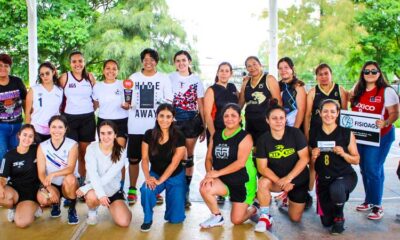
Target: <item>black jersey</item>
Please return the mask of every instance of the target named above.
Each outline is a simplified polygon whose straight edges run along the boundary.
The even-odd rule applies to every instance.
[[[279,84],[281,94],[282,98],[283,106],[287,114],[288,113],[289,113],[293,111],[293,110],[297,110],[297,105],[296,100],[297,92],[295,88],[296,85],[295,84],[287,83],[280,81]]]
[[[223,130],[216,131],[213,137],[212,162],[213,169],[218,170],[222,169],[226,167],[234,162],[238,159],[238,155],[239,145],[241,142],[248,134],[245,130],[239,129],[231,136],[227,137],[223,135]],[[218,177],[226,184],[234,185],[243,184],[249,181],[249,176],[256,173],[255,167],[250,154],[248,159],[246,163],[246,166],[235,172],[227,175],[222,176]]]
[[[353,173],[354,171],[350,163],[346,162],[342,157],[330,151],[325,152],[321,152],[319,157],[316,159],[315,168],[317,174],[321,180],[333,178],[334,179],[338,177]],[[336,146],[341,146],[347,154],[348,152],[348,147],[350,140],[351,133],[350,129],[339,126],[332,132],[328,135],[321,129],[323,127],[313,128],[310,133],[310,147],[314,148],[318,147],[318,142],[327,141],[334,141]]]
[[[9,184],[13,186],[13,185],[18,186],[25,185],[25,186],[38,183],[39,181],[37,170],[37,162],[36,157],[37,147],[31,145],[27,153],[23,154],[18,153],[16,149],[14,149],[6,153],[0,167],[0,176],[6,178],[10,177]]]
[[[248,81],[245,87],[244,93],[246,105],[245,111],[245,115],[246,119],[261,119],[265,120],[266,113],[269,108],[272,96],[267,86],[266,80],[267,78],[267,74],[264,74],[258,83],[254,88],[251,85],[251,80]]]
[[[340,89],[338,84],[334,83],[334,85],[332,89],[327,93],[320,89],[319,85],[315,85],[315,95],[312,107],[312,114],[310,126],[320,126],[322,123],[321,119],[319,115],[319,111],[318,109],[321,102],[326,99],[332,99],[337,101],[340,107],[341,105],[341,100]]]
[[[303,133],[299,129],[292,127],[286,126],[284,134],[281,140],[275,140],[269,131],[260,136],[257,142],[256,158],[268,159],[268,167],[280,178],[287,176],[293,169],[299,160],[299,157],[297,152],[307,147],[306,139]],[[297,177],[293,179],[292,183],[296,185],[300,185],[309,180],[308,168],[306,167]]]
[[[222,111],[225,105],[229,103],[235,103],[237,104],[239,102],[237,94],[237,89],[235,85],[231,83],[228,83],[226,88],[223,86],[219,84],[215,84],[211,86],[211,89],[213,89],[214,95],[214,104],[212,114],[213,114],[214,124],[215,129],[221,130],[225,127],[223,121]]]

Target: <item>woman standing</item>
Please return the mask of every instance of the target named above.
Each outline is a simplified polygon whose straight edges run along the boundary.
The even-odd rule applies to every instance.
[[[76,203],[76,191],[78,187],[78,182],[75,176],[76,163],[78,155],[78,147],[75,141],[65,136],[67,129],[67,121],[65,117],[56,115],[50,118],[49,123],[51,138],[41,143],[38,148],[37,155],[37,166],[39,178],[43,186],[37,196],[38,201],[41,206],[52,206],[51,217],[55,218],[61,216],[60,203],[60,199],[62,196],[70,201],[68,213],[68,224],[78,224],[79,222],[75,207]]]
[[[355,165],[359,163],[360,157],[358,153],[354,134],[349,129],[338,126],[337,121],[339,115],[340,107],[334,100],[328,99],[320,103],[319,111],[322,121],[322,126],[318,128],[312,128],[310,135],[310,148],[312,148],[312,153],[311,160],[314,164],[317,177],[316,191],[318,200],[317,213],[320,215],[323,226],[328,227],[332,226],[331,234],[341,234],[344,230],[344,224],[345,220],[343,211],[345,202],[348,200],[350,194],[356,186],[357,182],[357,175],[351,165]],[[334,145],[327,147],[321,147],[321,145],[329,142],[334,142]]]
[[[192,59],[190,55],[187,51],[181,50],[176,53],[174,57],[174,61],[176,69],[176,72],[170,74],[169,77],[171,81],[172,90],[174,95],[173,102],[176,112],[176,125],[182,132],[185,136],[186,139],[185,144],[187,152],[186,151],[185,159],[182,163],[186,169],[186,176],[187,190],[185,206],[189,208],[191,204],[189,200],[190,183],[192,179],[194,162],[194,151],[197,139],[200,135],[200,142],[204,141],[205,137],[205,129],[203,125],[205,121],[203,108],[204,88],[202,83],[199,77],[192,73],[190,66]]]
[[[124,192],[120,188],[121,170],[124,166],[124,160],[127,154],[117,140],[117,127],[115,123],[111,121],[105,120],[99,126],[99,134],[100,142],[93,142],[88,146],[86,154],[87,184],[79,188],[76,193],[78,197],[85,196],[87,206],[89,207],[87,222],[90,226],[97,224],[97,209],[100,204],[108,208],[115,223],[121,227],[128,227],[131,221],[132,215],[125,201]]]
[[[0,164],[1,164],[3,157],[7,151],[14,149],[18,144],[17,134],[22,124],[22,112],[25,105],[25,100],[27,91],[25,86],[20,78],[10,75],[12,63],[12,60],[10,56],[6,54],[0,54]]]
[[[96,125],[95,120],[93,100],[92,101],[93,87],[95,84],[95,79],[91,73],[86,70],[84,57],[82,53],[78,51],[71,53],[69,57],[70,61],[71,71],[63,74],[60,78],[60,86],[64,89],[65,103],[63,111],[68,123],[69,130],[68,131],[67,136],[79,143],[78,162],[78,170],[80,177],[80,184],[83,184],[86,173],[84,157],[85,155],[86,149],[90,142],[95,140]]]
[[[0,205],[9,209],[8,216],[8,221],[15,221],[16,226],[22,228],[28,227],[33,222],[35,218],[42,215],[42,211],[37,202],[36,197],[40,184],[37,173],[36,160],[36,146],[31,144],[34,144],[35,131],[33,126],[29,124],[24,124],[18,133],[19,144],[17,148],[6,153],[4,160],[3,166],[0,170]]]
[[[63,92],[59,85],[57,71],[53,64],[49,62],[44,62],[39,66],[38,81],[39,84],[31,87],[26,97],[25,120],[26,123],[30,123],[34,126],[39,138],[39,143],[44,141],[50,138],[49,128],[48,124],[49,120],[52,116],[60,114],[60,108],[63,98]]]
[[[359,211],[367,211],[372,210],[368,215],[368,219],[375,220],[381,219],[383,216],[382,199],[384,179],[384,170],[383,166],[392,144],[395,138],[395,131],[392,124],[399,118],[399,99],[395,91],[390,86],[385,79],[377,62],[371,61],[367,61],[364,65],[361,71],[359,81],[357,82],[351,95],[351,103],[352,111],[371,113],[382,115],[382,119],[376,121],[377,128],[380,128],[380,147],[357,144],[358,150],[360,154],[360,166],[363,179],[365,194],[365,198],[364,202],[355,208]]]
[[[218,207],[217,203],[216,196],[229,196],[232,203],[231,216],[231,222],[234,224],[240,224],[246,221],[252,215],[256,212],[256,208],[248,208],[253,202],[257,189],[257,172],[252,160],[252,156],[251,151],[253,144],[251,137],[246,131],[242,129],[241,122],[240,105],[229,103],[222,110],[222,112],[225,129],[216,131],[211,140],[208,149],[205,164],[207,174],[200,184],[200,192],[212,214],[210,218],[199,225],[203,228],[210,228],[224,225],[224,219]]]
[[[185,152],[185,138],[180,131],[177,130],[174,125],[175,109],[169,104],[162,104],[157,108],[156,115],[156,120],[155,127],[146,131],[142,144],[142,167],[145,179],[145,183],[141,186],[141,202],[144,213],[144,221],[141,227],[141,231],[146,232],[150,230],[153,219],[153,209],[156,204],[157,199],[157,195],[166,189],[166,211],[164,217],[165,220],[171,223],[182,223],[185,218],[185,199],[186,189],[185,172],[181,162],[183,160]]]

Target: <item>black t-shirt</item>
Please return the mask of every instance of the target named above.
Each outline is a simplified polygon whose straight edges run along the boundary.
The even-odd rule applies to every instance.
[[[272,137],[271,132],[267,132],[258,138],[257,145],[256,157],[259,158],[268,159],[268,167],[280,178],[287,176],[287,174],[293,170],[299,159],[298,153],[297,152],[307,147],[306,139],[303,133],[299,129],[287,126],[286,125],[284,134],[281,140],[277,140]],[[309,180],[308,168],[306,167],[297,177],[292,180],[292,184],[299,185]]]
[[[157,144],[158,152],[154,157],[151,153],[150,148],[152,133],[152,129],[148,129],[145,133],[143,141],[149,145],[149,158],[151,165],[151,170],[160,176],[161,176],[168,167],[172,161],[173,155],[172,150],[172,146],[171,137],[166,143],[162,144]],[[185,138],[183,134],[179,131],[177,131],[178,137],[176,144],[176,148],[180,147],[185,146]],[[180,163],[171,176],[175,176],[183,170],[183,167]]]
[[[211,86],[211,89],[213,89],[214,95],[214,102],[213,111],[215,111],[214,120],[214,126],[216,130],[223,129],[225,128],[223,121],[222,111],[225,105],[229,103],[238,103],[238,99],[236,86],[232,83],[228,83],[226,88],[223,86],[219,84],[215,84]]]
[[[320,180],[324,180],[325,176],[328,179],[332,178],[336,178],[342,176],[355,172],[350,163],[346,162],[342,157],[330,151],[327,152],[321,152],[319,157],[316,159],[315,168]],[[334,141],[336,146],[341,146],[347,154],[348,152],[348,146],[350,142],[351,131],[349,129],[338,126],[333,132],[328,135],[322,130],[322,127],[314,128],[310,131],[310,141],[309,143],[311,148],[315,148],[318,147],[318,142],[323,141]]]
[[[9,184],[13,186],[22,186],[20,185],[27,186],[37,184],[39,180],[37,172],[37,163],[36,158],[37,146],[30,146],[30,147],[27,153],[23,154],[18,153],[16,149],[11,150],[5,154],[4,158],[2,162],[2,166],[0,166],[0,176],[6,178],[10,177]]]
[[[9,76],[9,82],[6,86],[0,85],[0,123],[22,123],[22,101],[26,99],[27,91],[25,86],[20,78],[13,76]]]

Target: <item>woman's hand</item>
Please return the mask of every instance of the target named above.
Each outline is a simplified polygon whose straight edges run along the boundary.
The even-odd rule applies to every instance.
[[[376,124],[379,129],[381,129],[385,127],[386,125],[386,121],[382,119],[378,119],[380,120],[376,120]]]
[[[151,176],[150,178],[149,176],[149,178],[145,180],[146,185],[149,189],[154,190],[156,188],[157,184],[156,181],[157,183],[157,179]]]
[[[77,197],[79,197],[79,198],[84,196],[85,195],[83,191],[79,188],[76,192]]]
[[[199,138],[200,142],[203,142],[206,138],[206,130],[205,128],[201,134],[200,134]]]
[[[218,171],[212,170],[208,172],[207,173],[205,177],[208,178],[218,178],[220,176]]]
[[[100,204],[108,208],[110,207],[110,201],[108,197],[106,196],[104,196],[99,199]]]
[[[311,157],[311,161],[313,162],[317,161],[316,160],[320,155],[320,149],[318,148],[314,148],[313,150],[312,148]]]
[[[333,148],[333,152],[338,155],[344,158],[345,154],[346,154],[344,150],[341,146],[336,146]]]
[[[4,199],[5,197],[5,190],[3,186],[0,186],[0,199]]]
[[[281,189],[282,190],[284,190],[287,185],[290,184],[291,184],[292,179],[291,179],[287,176],[284,177],[279,179],[276,183]]]
[[[127,103],[128,102],[123,102],[121,106],[121,108],[123,108],[125,110],[129,110],[131,108],[131,104]]]
[[[212,185],[214,180],[213,178],[205,177],[200,183],[200,185],[201,187],[206,186],[209,184],[211,187]]]
[[[287,193],[291,191],[294,187],[294,184],[290,183],[286,185],[285,186],[282,190]]]
[[[54,188],[46,188],[45,190],[48,192],[49,200],[52,204],[56,204],[59,203],[59,197],[57,195],[55,190],[52,189]],[[62,194],[61,192],[60,194]]]
[[[45,187],[51,186],[51,183],[54,176],[51,172],[49,175],[47,175],[45,179],[43,184],[44,184]]]

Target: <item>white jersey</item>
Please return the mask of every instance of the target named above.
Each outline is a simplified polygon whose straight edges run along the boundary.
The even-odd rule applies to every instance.
[[[129,78],[134,82],[132,101],[134,107],[129,111],[128,128],[128,134],[144,134],[146,130],[154,127],[156,116],[156,110],[160,104],[165,102],[172,103],[173,96],[172,94],[171,83],[167,75],[158,72],[154,75],[150,77],[144,75],[140,72],[132,74]]]
[[[64,112],[68,114],[74,114],[74,115],[90,113],[94,111],[92,99],[92,95],[93,89],[90,80],[83,79],[79,81],[75,78],[71,72],[67,72],[67,80],[66,84],[64,88],[64,94],[66,98],[66,103]]]
[[[74,145],[77,144],[76,141],[66,137],[63,142],[58,149],[55,149],[51,142],[51,138],[45,141],[40,144],[41,149],[45,157],[46,163],[46,175],[54,172],[59,171],[67,167],[68,163],[68,157],[71,150]],[[52,178],[52,183],[61,186],[65,176],[60,176]]]
[[[173,103],[174,107],[179,108],[185,111],[198,111],[197,100],[199,98],[204,98],[204,87],[200,79],[197,75],[193,74],[186,76],[181,76],[178,72],[174,72],[169,75],[171,82],[172,89],[173,93]]]
[[[49,135],[49,128],[48,123],[51,117],[55,115],[59,115],[60,106],[62,102],[63,98],[63,91],[59,86],[54,86],[51,91],[45,89],[42,84],[38,84],[30,88],[33,92],[33,111],[31,115],[31,123],[35,128],[36,132],[45,135]]]
[[[123,119],[128,117],[128,111],[123,109],[121,106],[124,101],[124,92],[123,81],[118,80],[113,83],[98,82],[93,88],[93,100],[98,101],[99,103],[99,111],[98,116],[103,119]]]

